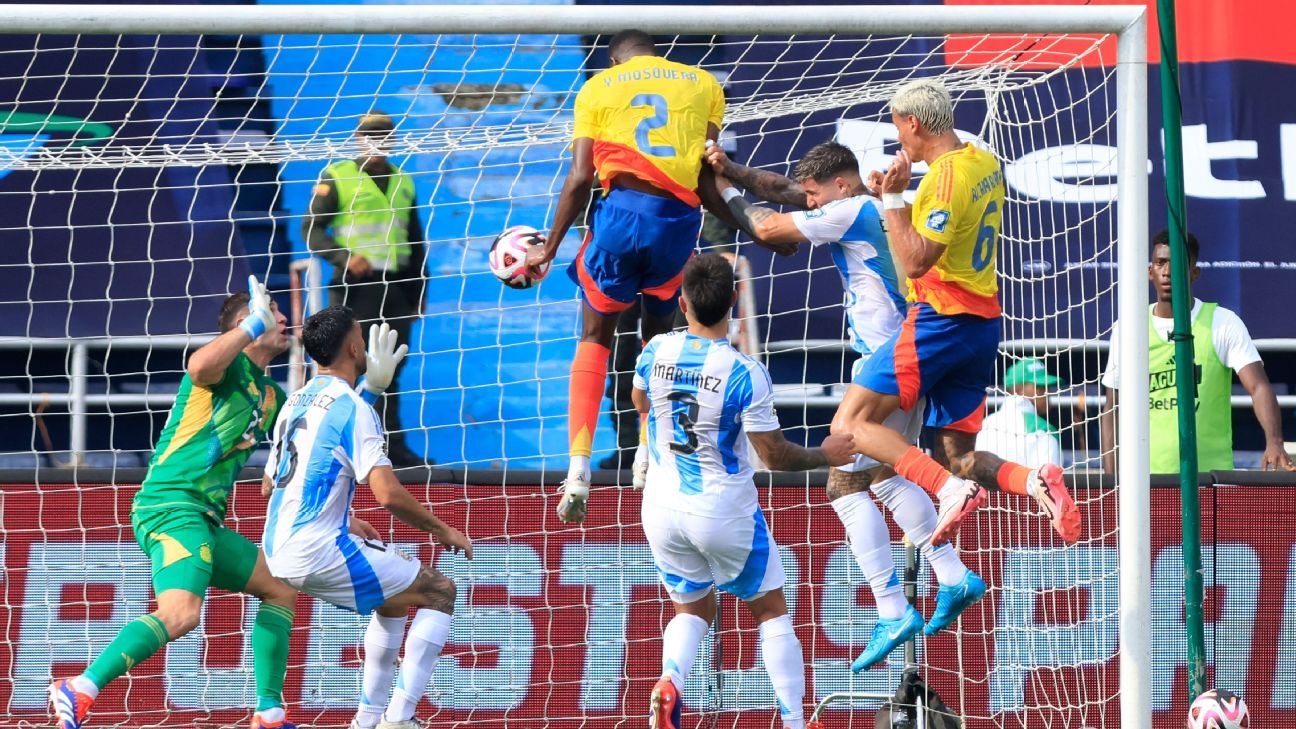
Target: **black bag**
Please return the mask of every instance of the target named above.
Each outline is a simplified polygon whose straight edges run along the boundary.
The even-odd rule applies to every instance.
[[[963,725],[961,720],[934,691],[927,687],[917,668],[905,669],[900,684],[891,700],[880,708],[875,719],[875,729],[962,729]],[[923,715],[920,723],[919,714],[920,708]]]

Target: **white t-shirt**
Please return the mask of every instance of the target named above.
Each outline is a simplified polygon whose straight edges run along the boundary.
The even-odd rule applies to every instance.
[[[780,429],[773,405],[773,387],[764,365],[733,348],[726,339],[712,340],[679,331],[653,337],[637,360],[633,387],[646,392],[650,403],[647,423],[650,460],[642,503],[708,517],[749,517],[760,507],[747,452],[746,434]]]
[[[1221,306],[1217,306],[1212,321],[1212,342],[1217,354],[1224,365],[1235,372],[1261,359],[1245,325],[1235,313]],[[1116,390],[1120,389],[1120,320],[1113,324],[1106,369],[1101,379],[1102,385]],[[1149,312],[1154,330],[1163,342],[1167,342],[1173,327],[1173,318],[1152,316],[1150,307]],[[1194,320],[1200,311],[1202,301],[1195,298],[1189,320]]]
[[[997,411],[985,417],[981,430],[977,435],[975,448],[979,451],[989,451],[1006,460],[1015,462],[1031,468],[1037,468],[1050,463],[1062,466],[1062,450],[1056,429],[1039,415],[1031,401],[1027,398],[1014,396],[1007,399]]]
[[[818,209],[792,212],[792,221],[811,245],[829,245],[833,261],[840,275],[845,293],[845,305],[853,350],[866,357],[888,340],[899,328],[907,311],[905,293],[901,290],[883,222],[880,202],[869,196],[856,196],[831,202]]]
[[[268,506],[262,544],[271,573],[279,578],[297,578],[339,565],[346,561],[339,543],[348,537],[350,510],[357,482],[366,483],[373,467],[390,464],[386,454],[383,428],[377,413],[341,378],[320,374],[288,397],[276,424],[273,445],[264,472],[276,485]]]

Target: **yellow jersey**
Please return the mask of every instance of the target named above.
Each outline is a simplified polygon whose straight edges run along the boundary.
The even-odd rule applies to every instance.
[[[722,90],[715,78],[704,70],[655,56],[641,55],[603,71],[586,81],[575,101],[574,138],[592,138],[594,163],[605,190],[614,176],[627,173],[667,191],[690,206],[701,204],[696,192],[708,123],[721,124],[725,106]]]
[[[996,260],[1005,189],[1001,166],[993,155],[971,144],[937,157],[919,185],[911,216],[912,225],[922,236],[947,247],[937,262],[924,276],[909,281],[909,302],[925,302],[940,314],[971,314],[987,318],[999,317],[1001,311],[997,295]]]

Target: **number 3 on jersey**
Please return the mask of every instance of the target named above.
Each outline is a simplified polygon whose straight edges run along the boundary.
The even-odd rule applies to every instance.
[[[695,396],[691,393],[679,391],[673,391],[668,394],[668,398],[672,403],[672,415],[675,421],[675,431],[676,441],[669,444],[670,451],[678,454],[690,455],[696,452],[699,442],[695,429],[700,410],[700,405]]]
[[[652,109],[654,115],[644,118],[636,127],[635,134],[636,146],[640,152],[657,157],[676,157],[676,150],[670,145],[652,145],[648,138],[650,131],[667,125],[669,112],[666,100],[663,96],[656,94],[638,94],[632,98],[630,103],[631,107],[641,107],[646,106]]]

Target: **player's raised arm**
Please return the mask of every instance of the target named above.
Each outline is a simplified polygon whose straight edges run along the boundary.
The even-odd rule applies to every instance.
[[[809,208],[805,189],[800,183],[788,177],[772,172],[751,167],[733,162],[718,144],[711,144],[704,153],[704,160],[715,175],[723,176],[763,201],[805,210]]]
[[[195,386],[209,387],[219,382],[224,378],[226,370],[243,350],[269,332],[277,333],[282,337],[286,319],[271,300],[264,286],[251,274],[248,278],[248,297],[231,298],[220,313],[219,324],[222,334],[191,354],[186,370]]]
[[[897,154],[890,167],[877,183],[882,198],[889,234],[898,259],[904,267],[906,275],[910,278],[920,278],[934,266],[946,250],[946,244],[926,236],[913,226],[911,209],[902,197],[911,180],[911,160],[902,149]],[[946,212],[944,222],[929,221],[929,225],[938,225],[943,230],[954,230],[955,224]]]

